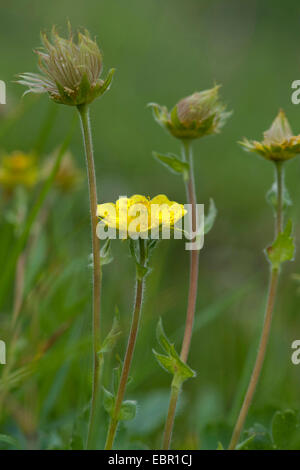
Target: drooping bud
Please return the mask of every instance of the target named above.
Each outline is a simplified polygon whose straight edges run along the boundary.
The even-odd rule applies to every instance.
[[[157,122],[168,130],[175,137],[181,139],[193,139],[212,134],[218,133],[231,113],[225,111],[225,106],[219,101],[219,90],[220,86],[215,86],[214,88],[200,92],[197,92],[179,101],[169,113],[165,106],[161,106],[155,103],[149,103],[153,110],[154,116]]]
[[[69,26],[69,36],[67,39],[60,37],[55,28],[56,27],[52,27],[51,42],[45,33],[42,34],[43,50],[35,51],[39,57],[39,68],[42,74],[28,73],[19,74],[19,83],[28,87],[28,92],[39,93],[48,93],[51,99],[60,104],[73,105],[77,106],[79,105],[88,104],[108,90],[114,73],[114,69],[110,70],[105,80],[100,79],[103,63],[101,53],[96,42],[92,40],[87,30],[78,33],[76,44],[74,41],[70,25]]]
[[[261,142],[244,139],[240,144],[248,151],[257,153],[269,160],[275,161],[283,161],[291,159],[300,153],[300,135],[294,136],[287,118],[284,112],[280,110],[277,116],[268,130],[263,133],[264,137]]]

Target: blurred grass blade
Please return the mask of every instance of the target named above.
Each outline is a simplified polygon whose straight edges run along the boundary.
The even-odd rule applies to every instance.
[[[3,121],[0,121],[0,139],[1,141],[4,137],[13,127],[21,118],[28,110],[30,110],[33,105],[39,100],[39,96],[35,96],[25,102],[25,104],[23,100],[16,106],[13,111],[8,114],[4,119],[3,117]]]
[[[70,144],[74,130],[77,116],[74,116],[71,127],[64,140],[57,155],[55,163],[49,176],[43,186],[36,202],[29,213],[24,229],[22,233],[16,242],[13,248],[7,263],[4,267],[0,281],[0,307],[1,307],[6,290],[13,275],[15,267],[18,257],[22,251],[28,239],[32,227],[52,186],[60,165],[62,159]]]
[[[54,125],[58,112],[59,107],[50,102],[48,108],[45,119],[41,127],[36,140],[33,146],[33,150],[37,155],[41,155],[43,153],[49,135]]]
[[[13,437],[8,435],[2,434],[0,434],[0,443],[6,444],[10,446],[18,448],[18,441]]]
[[[210,323],[218,318],[227,309],[232,306],[252,288],[252,283],[243,286],[228,294],[226,294],[201,311],[196,313],[195,320],[194,329],[194,333],[206,326]],[[183,329],[181,326],[177,333],[176,337],[181,337]]]
[[[13,386],[14,386],[27,377],[33,373],[35,369],[35,363],[31,363],[27,365],[22,367],[21,367],[10,374],[6,377],[1,379],[0,386],[0,392],[4,392],[9,391],[7,390]]]

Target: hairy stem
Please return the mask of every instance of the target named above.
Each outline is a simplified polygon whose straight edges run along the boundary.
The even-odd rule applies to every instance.
[[[165,425],[163,440],[163,444],[162,449],[167,451],[170,447],[175,417],[177,403],[180,391],[180,387],[172,385],[174,381],[172,381],[170,398],[168,412]]]
[[[277,186],[277,205],[276,226],[276,231],[275,233],[276,237],[281,231],[282,233],[283,221],[283,202],[284,180],[284,172],[283,163],[278,161],[275,165],[275,174]]]
[[[233,450],[235,449],[239,441],[249,409],[251,405],[256,388],[260,375],[264,361],[271,328],[272,318],[274,307],[278,283],[279,274],[279,270],[271,268],[270,275],[270,279],[268,295],[265,315],[262,333],[257,355],[254,367],[243,403],[236,423],[228,449]],[[283,220],[283,197],[284,175],[281,161],[276,166],[277,198],[277,203],[275,227],[275,239],[278,235],[282,230]]]
[[[183,362],[187,362],[191,342],[194,320],[198,286],[199,254],[199,249],[190,250],[190,278],[189,285],[188,302],[185,327],[184,336],[180,356]],[[195,182],[194,177],[193,158],[191,146],[190,142],[186,140],[187,141],[183,141],[183,160],[189,162],[189,175],[186,183],[185,181],[188,205],[189,203],[192,207],[191,228],[192,233],[196,233],[197,227],[197,204]],[[171,441],[175,417],[177,403],[181,388],[172,384],[168,413],[166,421],[163,439],[163,449],[165,450],[169,449]]]
[[[92,321],[93,329],[93,381],[91,406],[86,447],[91,448],[94,433],[97,408],[97,404],[99,393],[100,362],[98,352],[100,345],[100,318],[101,296],[101,276],[100,253],[100,242],[96,234],[97,222],[97,191],[92,140],[91,129],[89,117],[89,110],[87,105],[80,105],[78,109],[80,117],[85,151],[88,179],[91,217],[92,241],[93,265],[93,317]]]
[[[119,415],[123,401],[133,356],[140,319],[141,309],[142,304],[144,280],[137,277],[136,284],[136,294],[131,326],[125,357],[115,403],[113,414],[110,421],[106,442],[105,446],[105,450],[110,450],[112,449],[119,420]],[[140,243],[140,263],[143,267],[145,261],[144,240],[139,239]]]

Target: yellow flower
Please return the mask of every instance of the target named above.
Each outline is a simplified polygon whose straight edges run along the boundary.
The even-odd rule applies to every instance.
[[[280,110],[277,116],[268,130],[263,133],[264,137],[261,142],[244,139],[240,144],[248,151],[255,152],[269,160],[275,161],[283,161],[291,159],[300,153],[300,135],[294,136],[287,118],[282,110]]]
[[[54,184],[60,191],[65,192],[69,192],[77,188],[80,184],[83,176],[81,172],[77,167],[74,161],[73,155],[68,151],[64,156],[61,163],[58,171],[55,177]],[[57,151],[53,155],[48,158],[43,169],[43,177],[45,178],[49,177],[54,165],[57,154]]]
[[[60,36],[53,26],[50,42],[46,34],[42,33],[43,51],[36,51],[39,57],[39,68],[42,74],[30,73],[24,73],[19,75],[19,83],[28,87],[28,92],[39,93],[48,93],[51,99],[58,103],[77,106],[83,104],[88,104],[108,90],[113,77],[114,69],[110,70],[105,81],[100,79],[103,63],[101,53],[96,42],[92,40],[87,30],[78,33],[78,41],[74,42],[70,24],[69,25],[69,37],[66,39]]]
[[[173,136],[182,139],[193,139],[212,134],[218,133],[232,112],[225,112],[225,106],[220,102],[219,95],[219,90],[220,86],[216,85],[214,88],[195,93],[187,97],[180,100],[173,108],[170,112],[165,107],[155,103],[148,104],[152,107],[155,120],[163,127],[167,129]]]
[[[148,231],[160,230],[166,227],[174,228],[174,225],[185,215],[186,211],[183,205],[170,200],[164,195],[158,195],[151,199],[141,195],[134,195],[129,198],[119,198],[115,203],[107,203],[98,205],[97,210],[97,216],[103,221],[106,226],[117,230],[123,234],[123,238],[132,237],[137,234],[149,238]]]
[[[34,154],[27,154],[20,151],[16,151],[11,154],[3,156],[0,168],[0,184],[6,189],[12,189],[16,186],[20,185],[29,188],[33,187],[37,183],[38,177],[38,171]]]

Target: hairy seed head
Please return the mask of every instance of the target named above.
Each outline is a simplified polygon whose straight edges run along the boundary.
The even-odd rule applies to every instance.
[[[105,80],[100,79],[103,64],[102,55],[96,42],[92,40],[88,31],[86,30],[77,33],[77,41],[74,41],[73,34],[69,24],[69,36],[67,39],[60,36],[53,26],[50,40],[45,32],[41,35],[43,47],[39,50],[35,51],[38,56],[38,64],[41,73],[24,73],[19,75],[19,83],[28,87],[28,92],[37,93],[48,93],[51,99],[58,103],[76,106],[89,103],[102,94],[108,89],[112,80],[114,69],[110,70]]]

